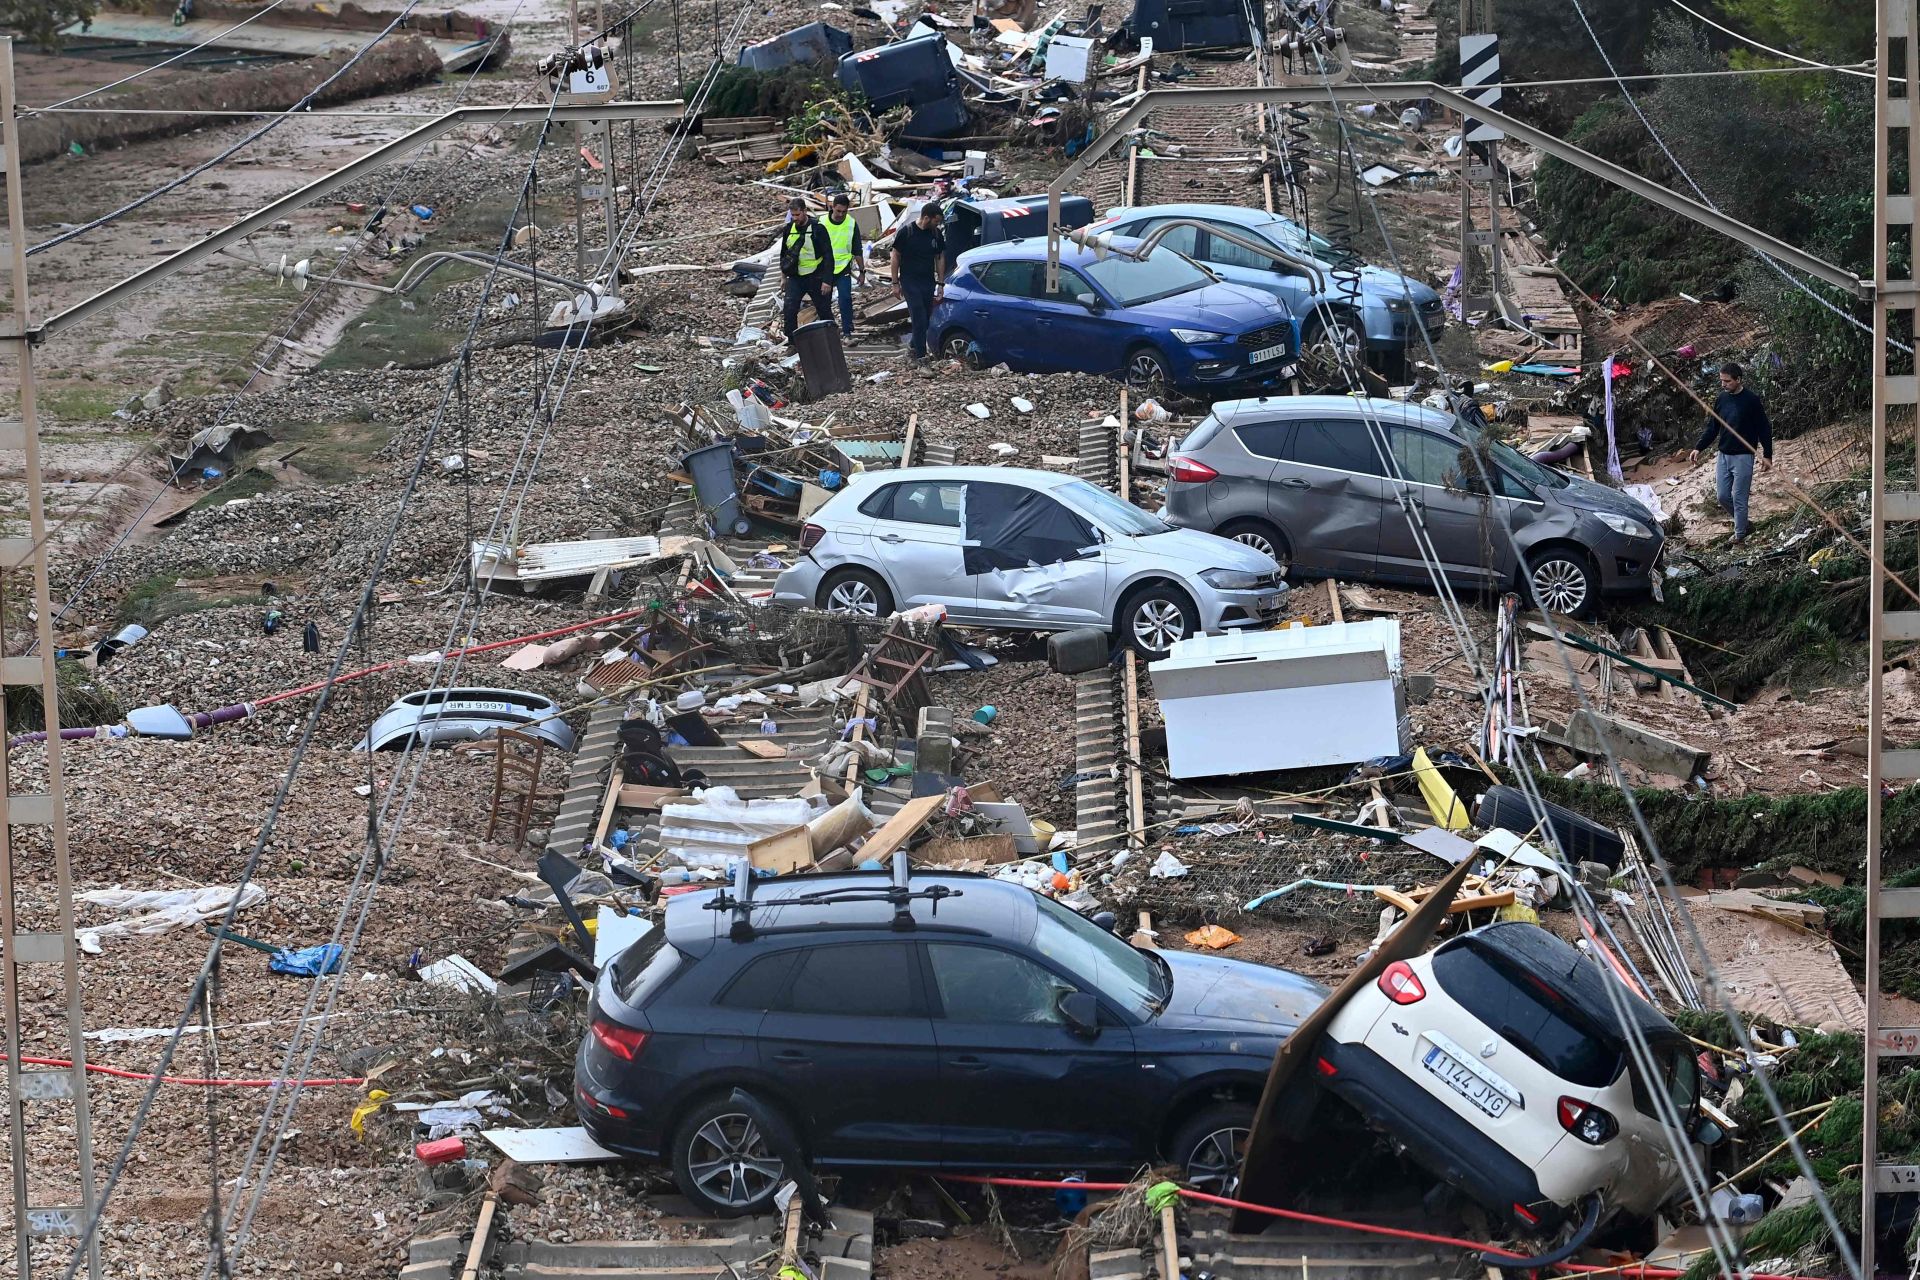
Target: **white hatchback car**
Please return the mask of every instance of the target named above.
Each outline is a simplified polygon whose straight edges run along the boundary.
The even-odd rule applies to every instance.
[[[1337,1013],[1319,1045],[1314,1069],[1321,1085],[1352,1106],[1403,1153],[1524,1235],[1547,1234],[1585,1218],[1587,1235],[1600,1225],[1643,1223],[1681,1187],[1680,1144],[1712,1145],[1722,1135],[1699,1111],[1699,1080],[1694,1048],[1660,1012],[1636,996],[1620,991],[1626,1011],[1650,1046],[1660,1077],[1649,1081],[1635,1065],[1598,965],[1536,925],[1510,921],[1468,932],[1415,959],[1395,963]],[[1668,1098],[1685,1131],[1672,1130],[1657,1117],[1654,1090]]]
[[[920,467],[859,474],[808,519],[799,542],[805,556],[776,579],[773,603],[877,615],[937,603],[958,624],[1036,630],[1096,628],[1119,632],[1142,655],[1161,658],[1175,642],[1200,632],[1263,625],[1283,612],[1287,589],[1277,563],[1263,552],[1212,534],[1178,528],[1086,481],[1054,472],[998,467]]]

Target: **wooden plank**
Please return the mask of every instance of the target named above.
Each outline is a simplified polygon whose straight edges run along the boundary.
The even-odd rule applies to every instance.
[[[785,874],[806,869],[814,863],[812,840],[807,828],[803,825],[753,842],[746,846],[746,854],[751,867]]]
[[[946,802],[945,793],[910,799],[857,850],[857,857],[861,860],[875,859],[883,862],[907,842]]]
[[[1161,1280],[1182,1280],[1179,1262],[1177,1227],[1174,1206],[1169,1204],[1160,1209],[1158,1227],[1158,1267]]]
[[[863,741],[866,735],[865,725],[861,722],[867,718],[870,705],[871,686],[862,682],[858,687],[851,719],[855,722],[847,741],[856,744]],[[850,791],[858,782],[861,757],[856,754],[848,763],[844,780],[845,787]]]
[[[734,744],[754,757],[762,759],[788,759],[789,752],[784,746],[764,739],[741,739]]]
[[[1330,578],[1326,580],[1333,622],[1345,623],[1343,604],[1340,597],[1338,584],[1334,579]]]
[[[479,1212],[474,1232],[461,1275],[461,1280],[478,1280],[499,1202],[499,1194],[490,1190],[486,1194]]]
[[[1448,915],[1475,910],[1501,907],[1513,904],[1516,900],[1515,891],[1510,889],[1493,893],[1455,898],[1448,908]],[[1374,891],[1377,897],[1410,915],[1433,890],[1427,890],[1418,897],[1386,887],[1376,887]]]
[[[593,839],[593,845],[597,848],[604,843],[616,808],[619,792],[623,784],[623,772],[617,760],[610,772],[608,783],[600,808]]]
[[[910,414],[904,438],[900,466],[903,468],[913,466],[912,459],[916,443],[917,425],[917,412]]]
[[[1133,844],[1144,844],[1146,836],[1142,770],[1139,764],[1141,757],[1138,694],[1138,656],[1130,647],[1126,654],[1124,700],[1125,732],[1128,759],[1126,763],[1128,778],[1128,841]]]
[[[658,810],[665,801],[685,798],[689,793],[681,788],[653,786],[638,784],[627,784],[618,788],[617,807],[646,810]]]

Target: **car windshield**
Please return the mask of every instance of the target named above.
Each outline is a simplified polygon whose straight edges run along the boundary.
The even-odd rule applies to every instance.
[[[1484,441],[1490,458],[1526,485],[1560,489],[1566,488],[1571,483],[1567,477],[1535,461],[1521,452],[1483,432],[1478,432],[1479,437]],[[1474,431],[1472,424],[1463,418],[1458,420],[1462,428],[1470,433]]]
[[[1171,990],[1170,970],[1164,971],[1142,951],[1051,900],[1035,896],[1039,911],[1032,945],[1041,954],[1061,966],[1087,986],[1097,990],[1133,1016],[1144,1020],[1159,1012]]]
[[[1317,259],[1324,261],[1332,261],[1344,256],[1333,243],[1286,220],[1277,220],[1259,228],[1262,234],[1283,247],[1295,250],[1304,250]]]
[[[1212,282],[1212,277],[1188,259],[1169,249],[1155,248],[1144,260],[1113,256],[1103,261],[1086,264],[1079,269],[1104,289],[1122,307],[1139,305],[1195,289]]]
[[[1126,536],[1149,536],[1170,531],[1173,526],[1153,515],[1084,480],[1075,480],[1059,487],[1052,493],[1109,532]]]

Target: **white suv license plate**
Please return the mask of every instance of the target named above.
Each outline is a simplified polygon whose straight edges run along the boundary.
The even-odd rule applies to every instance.
[[[1510,1104],[1508,1099],[1470,1069],[1439,1048],[1430,1046],[1421,1059],[1426,1069],[1443,1080],[1453,1089],[1489,1116],[1495,1118],[1502,1116]]]
[[[1287,348],[1285,344],[1281,344],[1253,351],[1250,357],[1250,363],[1256,364],[1281,357],[1287,354]]]

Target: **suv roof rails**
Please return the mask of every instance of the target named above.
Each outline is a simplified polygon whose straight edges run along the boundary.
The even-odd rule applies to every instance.
[[[887,901],[895,907],[890,927],[901,932],[916,927],[911,911],[911,902],[925,899],[933,904],[932,912],[936,917],[940,900],[964,895],[962,890],[938,884],[919,890],[912,889],[910,856],[903,850],[893,853],[889,885],[882,889],[853,884],[771,901],[757,901],[753,895],[755,876],[747,859],[735,859],[731,864],[731,895],[725,886],[705,905],[707,909],[732,913],[728,934],[731,941],[746,942],[757,936],[750,915],[755,908],[800,905],[828,905],[846,902]]]

